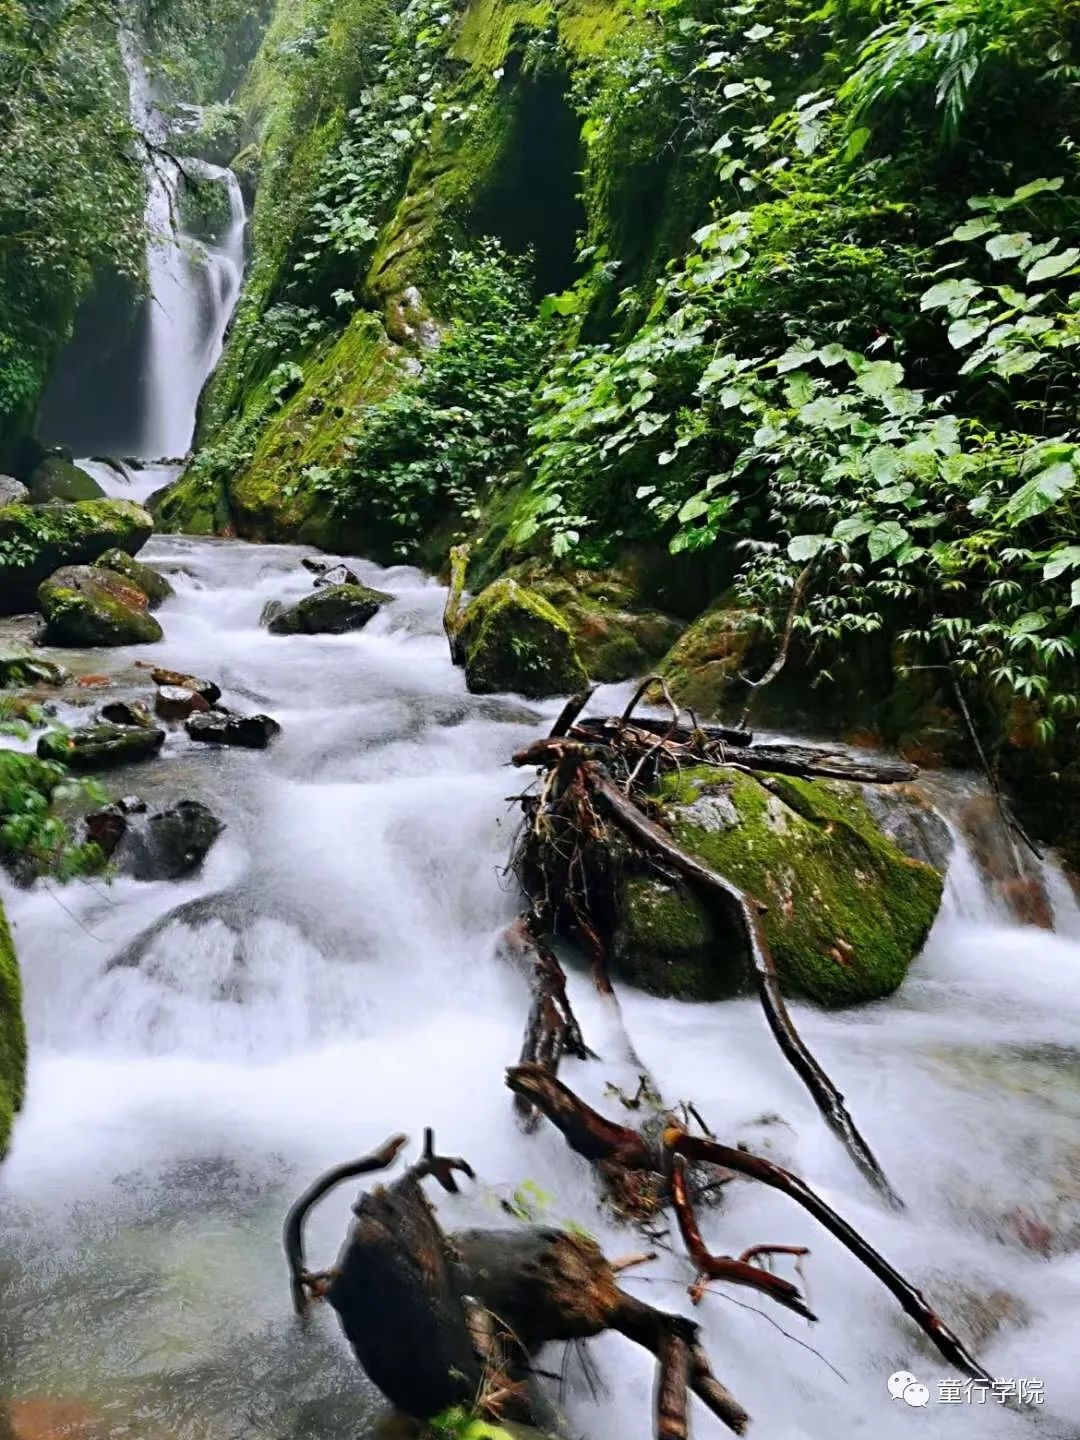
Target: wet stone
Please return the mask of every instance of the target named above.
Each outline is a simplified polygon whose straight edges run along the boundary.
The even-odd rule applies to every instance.
[[[155,728],[154,719],[147,705],[137,701],[113,701],[103,706],[100,711],[101,718],[110,724],[151,729]]]
[[[155,667],[151,672],[151,678],[158,687],[176,687],[191,691],[202,697],[210,705],[216,704],[221,698],[221,688],[213,682],[176,671]]]
[[[177,721],[186,719],[194,713],[207,713],[210,709],[210,704],[201,694],[190,688],[174,685],[167,685],[159,688],[155,698],[155,712],[161,719]]]
[[[262,714],[250,716],[238,716],[218,711],[203,714],[194,714],[186,721],[185,728],[192,741],[254,749],[265,749],[280,730],[280,725],[272,717]]]
[[[37,756],[44,760],[58,761],[77,771],[93,771],[151,758],[159,752],[166,738],[163,730],[103,723],[84,727],[67,732],[53,730],[42,736],[37,745]]]

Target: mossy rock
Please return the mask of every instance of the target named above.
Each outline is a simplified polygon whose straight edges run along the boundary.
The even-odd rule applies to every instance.
[[[491,584],[468,604],[459,637],[465,658],[466,683],[471,693],[482,694],[513,692],[532,698],[572,693],[587,685],[587,675],[574,645],[570,627],[554,607],[540,595],[507,577]]]
[[[174,594],[172,585],[162,574],[119,549],[114,548],[108,551],[94,562],[96,568],[105,569],[123,577],[147,597],[150,609],[154,609]]]
[[[0,647],[0,687],[28,687],[38,685],[59,686],[67,680],[68,672],[63,666],[43,658],[31,651],[18,648]]]
[[[360,585],[342,584],[324,588],[307,597],[296,605],[273,617],[267,628],[276,635],[317,634],[340,634],[359,629],[368,623],[385,603],[393,598],[389,594]]]
[[[640,676],[657,662],[677,640],[684,628],[683,622],[656,610],[636,608],[633,587],[616,574],[578,571],[568,575],[540,575],[528,581],[535,592],[551,602],[570,628],[578,655],[592,680],[611,683]]]
[[[743,704],[750,692],[740,678],[758,632],[753,618],[748,612],[734,608],[718,607],[706,611],[686,629],[657,667],[667,681],[674,698],[703,718],[718,718],[735,703]]]
[[[0,1159],[7,1153],[14,1118],[24,1099],[26,1064],[26,1037],[22,1014],[22,990],[17,958],[3,908],[0,902]]]
[[[165,730],[100,723],[69,731],[50,731],[38,740],[37,755],[42,760],[62,763],[71,769],[82,772],[98,771],[155,757],[161,749],[165,739]]]
[[[880,831],[857,785],[699,767],[665,780],[660,797],[671,832],[684,848],[767,906],[762,920],[784,990],[832,1007],[864,1002],[893,993],[920,951],[940,906],[943,877],[929,865],[909,858]],[[645,985],[655,979],[657,954],[673,965],[679,988],[670,993],[713,995],[728,990],[735,978],[738,942],[724,918],[713,914],[696,897],[669,886],[664,895],[650,898],[633,875],[621,882],[622,934],[644,941],[638,950],[622,946],[622,969]],[[659,947],[659,930],[669,933],[666,950]],[[709,942],[697,943],[705,926]]]
[[[35,608],[38,585],[59,568],[71,565],[89,565],[109,549],[118,548],[129,554],[137,554],[153,532],[153,521],[147,511],[133,502],[122,500],[92,500],[61,506],[12,505],[0,510],[0,614],[15,614]]]
[[[50,644],[71,646],[121,646],[158,642],[164,637],[160,625],[149,613],[147,596],[124,577],[111,571],[90,566],[68,566],[57,571],[38,588],[39,606],[46,622],[46,633]]]
[[[686,1000],[716,1000],[736,993],[740,987],[740,965],[725,968],[717,962],[714,926],[708,909],[685,883],[669,881],[651,874],[630,874],[624,877],[619,888],[618,924],[612,949],[616,970],[648,993]]]
[[[29,496],[31,504],[68,503],[101,499],[105,497],[105,492],[95,479],[85,471],[61,456],[50,456],[41,462],[34,471],[29,480]]]

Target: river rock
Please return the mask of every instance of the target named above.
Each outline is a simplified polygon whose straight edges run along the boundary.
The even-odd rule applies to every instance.
[[[102,487],[87,472],[60,455],[51,455],[42,461],[32,473],[29,483],[29,497],[32,504],[66,503],[97,500],[106,497]]]
[[[486,587],[466,608],[459,635],[464,656],[467,688],[474,694],[513,692],[532,698],[571,693],[587,686],[586,672],[579,657],[568,624],[545,598],[507,576]]]
[[[150,610],[155,609],[175,593],[169,580],[152,568],[117,548],[112,548],[94,562],[96,567],[104,568],[122,576],[147,596]]]
[[[323,574],[317,576],[314,583],[317,588],[345,585],[360,587],[363,583],[346,565],[342,564],[326,570]]]
[[[196,800],[182,800],[166,809],[149,814],[144,802],[123,800],[87,818],[87,833],[98,843],[121,873],[140,881],[177,880],[189,876],[199,868],[224,826],[208,807]]]
[[[102,720],[115,725],[152,729],[156,728],[153,716],[146,705],[138,701],[112,701],[101,707],[100,714]]]
[[[270,620],[268,630],[275,635],[315,634],[322,633],[339,634],[363,628],[392,596],[360,585],[338,584],[318,591]]]
[[[180,686],[168,685],[159,688],[155,700],[155,712],[161,719],[173,721],[185,720],[195,712],[204,713],[210,711],[210,703],[200,694],[194,690]]]
[[[37,753],[42,760],[59,761],[76,771],[94,771],[152,758],[160,751],[165,739],[164,730],[112,724],[107,722],[79,728],[71,731],[50,731],[38,740]]]
[[[115,546],[130,554],[137,553],[153,531],[151,516],[140,506],[125,500],[97,500],[62,506],[10,505],[0,510],[0,614],[20,614],[35,608],[38,585],[59,568],[74,565],[90,565],[102,554]]]
[[[221,711],[213,711],[203,714],[194,714],[185,722],[185,729],[192,740],[214,744],[256,749],[266,748],[273,737],[280,732],[280,724],[267,715],[239,716]]]
[[[25,485],[13,477],[5,475],[0,475],[0,508],[15,504],[27,504],[30,498],[29,491]]]
[[[158,687],[177,687],[195,692],[211,705],[215,705],[221,698],[221,688],[213,682],[176,671],[155,667],[151,672],[151,678]]]
[[[21,648],[0,647],[0,686],[62,685],[69,677],[69,672],[62,666]]]
[[[785,993],[801,995],[830,1008],[887,996],[898,987],[921,948],[940,906],[943,878],[931,865],[909,858],[879,829],[858,787],[846,782],[818,781],[697,766],[664,780],[657,798],[675,839],[686,849],[766,906],[762,921]],[[745,984],[749,972],[738,934],[688,887],[629,864],[616,881],[613,947],[616,965],[626,977],[650,991],[696,999],[718,998]]]
[[[316,576],[322,576],[331,568],[334,562],[328,560],[324,558],[313,556],[303,556],[300,562],[303,567]]]
[[[142,591],[135,588],[122,576],[93,566],[68,566],[57,571],[39,587],[38,601],[47,626],[47,638],[51,644],[74,646],[121,646],[157,642],[164,638],[161,626],[148,612],[148,599]]]

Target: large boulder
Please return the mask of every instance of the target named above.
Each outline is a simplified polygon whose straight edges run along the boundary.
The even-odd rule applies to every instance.
[[[315,634],[323,633],[340,634],[359,629],[368,623],[385,603],[393,598],[390,594],[359,585],[344,583],[326,587],[307,597],[294,606],[273,615],[268,624],[269,632],[276,635]]]
[[[25,504],[29,502],[30,498],[29,490],[24,484],[13,477],[5,475],[0,475],[0,508],[15,504]]]
[[[151,516],[140,506],[125,500],[97,500],[62,506],[10,505],[0,510],[0,614],[16,614],[36,608],[36,591],[41,582],[59,568],[69,565],[88,565],[114,546],[129,554],[136,554],[153,532]]]
[[[151,758],[157,755],[166,739],[162,729],[150,729],[143,726],[125,726],[105,722],[67,731],[49,731],[38,740],[37,755],[42,760],[59,762],[76,771],[85,772],[102,770]]]
[[[94,562],[96,567],[106,569],[123,577],[147,597],[150,609],[155,609],[174,594],[173,587],[167,578],[149,566],[137,560],[118,547],[107,551]]]
[[[577,691],[587,685],[587,676],[566,621],[545,597],[507,577],[493,582],[471,601],[465,612],[458,638],[464,657],[467,688],[475,694],[515,692],[533,699]]]
[[[750,670],[751,648],[760,643],[761,632],[750,612],[718,605],[700,615],[677,640],[658,666],[676,700],[703,718],[723,717],[733,703],[744,705],[751,692],[741,678],[744,669]]]
[[[907,856],[878,827],[857,785],[701,767],[667,778],[659,794],[664,816],[679,844],[766,906],[762,921],[785,992],[832,1007],[874,1000],[895,991],[920,951],[939,908],[943,882],[937,868]],[[686,886],[629,865],[622,876],[616,900],[616,963],[627,977],[653,992],[700,999],[721,997],[746,982],[746,958],[731,927]]]
[[[60,455],[52,455],[43,460],[32,473],[29,483],[29,496],[32,504],[51,504],[98,500],[104,498],[105,492],[92,476]]]
[[[685,628],[685,622],[655,609],[642,606],[636,588],[624,575],[614,571],[526,572],[521,575],[523,582],[552,604],[569,626],[580,661],[593,681],[608,683],[638,677],[650,670],[676,642]]]
[[[0,902],[0,1159],[7,1153],[15,1113],[21,1108],[24,1094],[26,1061],[26,1039],[21,1006],[21,981],[16,955],[3,908]]]
[[[68,566],[57,571],[38,588],[38,603],[47,625],[46,634],[50,644],[72,646],[121,646],[158,642],[164,637],[160,625],[149,613],[147,596],[115,572],[91,566]]]

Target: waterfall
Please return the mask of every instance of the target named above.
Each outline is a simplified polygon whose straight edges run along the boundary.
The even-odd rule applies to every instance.
[[[238,181],[231,171],[194,159],[177,159],[165,153],[167,126],[155,103],[150,83],[133,37],[125,33],[121,44],[129,77],[132,124],[148,140],[146,221],[149,307],[141,374],[142,393],[139,453],[148,458],[183,456],[191,446],[199,394],[221,355],[226,330],[239,294],[243,275],[246,212]],[[179,199],[185,175],[227,187],[231,217],[221,237],[211,244],[185,232],[179,222]]]

